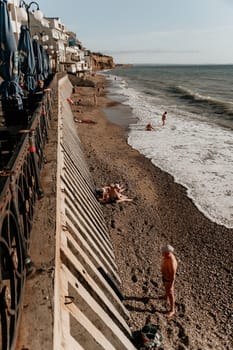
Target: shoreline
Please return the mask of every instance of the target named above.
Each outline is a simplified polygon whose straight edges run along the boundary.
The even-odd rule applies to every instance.
[[[231,149],[232,131],[221,124],[219,120],[226,121],[227,115],[219,110],[219,114],[212,113],[208,106],[197,101],[190,104],[181,90],[178,95],[169,90],[169,84],[178,84],[175,79],[182,79],[184,71],[179,71],[179,77],[174,75],[176,69],[166,70],[167,74],[164,78],[164,86],[157,82],[155,77],[160,77],[161,71],[155,67],[148,69],[140,67],[134,70],[106,72],[106,77],[110,84],[110,94],[119,95],[124,104],[128,104],[133,108],[133,112],[138,118],[138,123],[131,126],[129,134],[128,143],[144,155],[152,160],[155,165],[174,176],[176,182],[187,188],[188,195],[194,202],[200,211],[211,220],[230,229],[233,229],[233,222],[231,192],[233,185],[233,179],[230,165],[233,159]],[[165,127],[163,129],[161,117],[164,109],[168,109],[168,115]],[[145,130],[145,125],[150,122],[153,124],[154,131],[148,134]],[[143,74],[148,74],[148,81],[142,78]]]
[[[129,146],[133,148],[128,142],[128,133],[130,125],[138,121],[137,117],[133,116],[132,109],[129,105],[124,105],[119,101],[112,100],[112,95],[107,92],[106,97],[111,100],[103,110],[108,120],[113,123],[120,126],[125,129],[126,135],[126,141]],[[174,183],[182,186],[186,190],[186,195],[192,202],[196,207],[198,211],[202,213],[207,219],[214,223],[218,225],[223,226],[227,229],[233,229],[233,227],[228,226],[223,223],[213,219],[201,206],[196,203],[194,198],[189,194],[190,189],[180,182],[175,180],[175,176],[166,171],[167,170],[162,169],[149,158],[148,158],[152,163],[157,168],[171,176],[172,176]],[[126,116],[122,117],[121,112],[124,112]],[[143,156],[146,157],[142,153],[138,152]],[[109,88],[109,82],[108,85]]]
[[[122,290],[125,297],[125,306],[130,310],[132,331],[138,330],[144,325],[146,317],[150,316],[153,323],[159,324],[164,340],[164,349],[230,349],[231,335],[229,322],[232,294],[230,280],[232,235],[233,231],[212,222],[201,213],[187,195],[187,190],[181,185],[174,182],[174,178],[157,167],[149,160],[128,145],[125,126],[120,126],[108,120],[105,110],[115,108],[115,119],[120,111],[119,107],[120,103],[115,104],[107,97],[105,87],[97,98],[97,107],[93,102],[93,88],[78,87],[77,92],[72,96],[73,100],[81,98],[82,102],[78,113],[74,108],[74,116],[78,118],[89,118],[95,121],[95,125],[77,124],[77,129],[92,176],[97,188],[110,182],[124,182],[127,186],[126,195],[135,200],[131,203],[123,203],[103,206],[104,215],[114,248],[116,260],[122,282]],[[160,246],[167,243],[174,245],[179,264],[175,288],[176,300],[176,316],[168,321],[164,315],[165,307],[156,297],[162,290],[160,270]],[[96,84],[103,84],[107,88],[107,83],[103,76],[94,77]]]

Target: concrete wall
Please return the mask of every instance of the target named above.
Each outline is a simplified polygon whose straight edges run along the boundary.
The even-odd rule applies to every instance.
[[[71,96],[72,86],[68,78],[64,77],[59,82],[58,150],[57,189],[57,207],[56,218],[57,224],[56,239],[55,290],[54,311],[54,350],[63,349],[69,350],[82,349],[93,350],[104,349],[109,350],[113,349],[126,350],[135,349],[131,342],[131,333],[127,323],[129,315],[122,302],[122,296],[120,290],[120,283],[111,243],[105,224],[101,208],[93,193],[94,186],[86,164],[74,122],[73,117],[67,98]]]

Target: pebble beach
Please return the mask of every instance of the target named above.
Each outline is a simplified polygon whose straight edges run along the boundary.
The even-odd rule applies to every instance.
[[[76,87],[72,97],[72,101],[79,101],[79,105],[72,106],[75,120],[92,120],[92,124],[76,123],[78,133],[91,174],[97,188],[113,182],[126,184],[125,194],[129,197],[133,198],[133,202],[126,202],[102,205],[105,219],[110,235],[121,280],[125,306],[130,312],[130,325],[132,332],[136,332],[142,328],[148,318],[159,327],[163,337],[163,349],[170,350],[178,349],[209,350],[230,350],[232,346],[232,230],[212,222],[201,213],[187,196],[185,188],[175,182],[172,176],[156,167],[146,158],[127,144],[127,134],[128,124],[133,120],[130,109],[122,108],[121,103],[109,99],[107,94],[108,84],[102,75],[91,77],[96,87]],[[178,263],[178,270],[175,284],[176,310],[175,316],[168,320],[165,316],[167,306],[157,296],[163,292],[160,268],[161,260],[160,247],[164,244],[170,244],[174,247]]]

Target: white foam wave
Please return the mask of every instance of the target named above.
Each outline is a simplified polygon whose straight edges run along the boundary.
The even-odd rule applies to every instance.
[[[219,98],[212,97],[208,95],[204,95],[198,92],[196,92],[181,85],[176,88],[179,90],[179,91],[191,97],[195,100],[207,101],[207,102],[218,105],[225,105],[231,107],[232,107],[233,103],[233,102],[230,101],[226,102],[226,101]]]
[[[187,188],[187,194],[204,214],[213,221],[223,225],[229,228],[233,228],[233,152],[232,131],[218,126],[209,124],[205,121],[195,120],[190,113],[186,111],[178,110],[176,106],[165,106],[160,98],[151,98],[121,83],[118,90],[123,94],[128,97],[127,102],[133,109],[133,113],[138,117],[138,123],[131,125],[128,139],[128,143],[134,148],[138,150],[144,155],[152,160],[155,165],[174,176],[175,181],[183,185]],[[161,127],[161,114],[166,109],[168,113],[167,123],[165,127]],[[149,132],[145,131],[145,123],[151,121],[156,131]]]

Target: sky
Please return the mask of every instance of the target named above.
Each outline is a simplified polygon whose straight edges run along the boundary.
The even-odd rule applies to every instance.
[[[76,33],[83,46],[93,52],[100,52],[107,55],[113,56],[115,63],[182,64],[233,64],[233,0],[97,0],[59,0],[37,0],[38,4],[45,17],[59,17],[64,25],[70,30]]]

